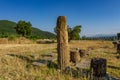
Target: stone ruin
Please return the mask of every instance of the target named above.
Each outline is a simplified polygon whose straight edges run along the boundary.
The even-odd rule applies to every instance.
[[[100,58],[95,58],[91,59],[90,69],[90,73],[92,77],[93,78],[89,77],[93,80],[107,80],[105,79],[106,77],[105,78],[106,74],[107,62],[107,60],[106,59]]]
[[[119,53],[120,55],[120,43],[118,44],[117,45],[117,53]]]
[[[58,60],[58,68],[62,71],[66,70],[64,69],[67,68],[69,66],[70,56],[69,58],[68,45],[68,33],[67,28],[66,17],[64,16],[59,16],[57,20],[56,28],[57,30],[57,46]]]
[[[84,59],[86,55],[89,55],[89,51],[87,50],[77,48],[73,50],[69,51],[71,52],[69,54],[68,43],[68,37],[67,30],[66,21],[66,17],[64,16],[59,16],[57,20],[57,54],[58,52],[57,59],[58,65],[57,65],[60,70],[62,71],[66,71],[71,74],[71,71],[73,71],[73,75],[74,74],[78,76],[80,72],[80,76],[85,76],[83,75],[87,76],[90,75],[90,79],[87,80],[120,80],[118,79],[110,79],[108,75],[107,74],[106,70],[107,66],[107,60],[103,58],[92,58],[91,61],[88,61],[86,67],[90,67],[90,71],[87,71],[83,69],[81,71],[81,67],[80,66],[82,62],[84,63],[86,62],[85,59]],[[76,70],[73,69],[75,68],[71,68],[70,63],[70,61],[76,64]],[[120,52],[120,44],[117,43],[117,46],[116,45],[116,43],[112,43],[115,44],[115,48],[116,46],[117,48],[117,52]],[[47,58],[48,60],[48,57],[50,57],[54,58],[50,55],[46,55],[48,56]],[[83,59],[80,63],[81,58],[83,58],[84,60]],[[85,68],[83,64],[82,67],[83,68]],[[42,56],[46,58],[46,56],[45,57],[44,55]]]
[[[72,62],[76,64],[80,62],[81,59],[87,57],[85,56],[89,55],[89,50],[82,49],[76,48],[72,48],[74,49],[70,50],[70,62]]]
[[[79,51],[75,50],[74,51],[70,51],[70,61],[76,64],[80,61]]]
[[[117,41],[113,41],[112,43],[114,46],[114,48],[118,48],[117,47],[118,42]]]
[[[120,54],[120,41],[114,41],[111,43],[113,43],[115,50],[116,48],[116,53]]]
[[[80,57],[85,57],[86,55],[90,55],[89,54],[88,50],[82,49],[79,50]]]

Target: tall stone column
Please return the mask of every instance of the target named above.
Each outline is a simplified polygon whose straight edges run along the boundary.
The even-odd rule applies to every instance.
[[[56,28],[57,30],[57,46],[58,60],[58,68],[63,71],[64,70],[69,66],[70,56],[69,58],[68,44],[68,34],[66,21],[66,17],[64,16],[59,16],[57,20]]]

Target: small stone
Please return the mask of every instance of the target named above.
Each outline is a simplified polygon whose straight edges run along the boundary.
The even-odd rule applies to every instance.
[[[37,62],[36,62],[31,63],[35,66],[42,66],[43,67],[48,65],[43,63]]]

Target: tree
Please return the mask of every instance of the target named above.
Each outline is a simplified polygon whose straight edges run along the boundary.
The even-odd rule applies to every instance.
[[[117,33],[117,38],[120,39],[120,33]]]
[[[32,24],[30,22],[20,21],[19,21],[16,26],[15,28],[17,33],[20,35],[25,36],[23,37],[30,35],[32,32]]]
[[[78,25],[73,28],[69,28],[69,41],[72,40],[79,40],[80,38],[81,27],[83,26],[80,25]]]

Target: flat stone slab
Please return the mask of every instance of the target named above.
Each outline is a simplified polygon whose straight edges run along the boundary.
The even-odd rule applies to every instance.
[[[33,65],[38,66],[46,66],[51,62],[48,60],[40,59],[42,60],[38,60],[32,63]]]
[[[80,61],[80,62],[75,65],[75,67],[79,68],[86,69],[90,68],[90,60],[86,60],[85,58]]]
[[[120,80],[120,77],[119,79],[114,77],[110,77],[110,80]]]
[[[32,63],[33,65],[38,66],[46,66],[51,62],[53,62],[57,60],[58,59],[54,57],[55,55],[55,53],[46,53],[48,54],[44,54],[40,55],[43,57],[39,60],[37,60]]]
[[[48,54],[44,54],[40,55],[43,57],[40,59],[50,61],[54,61],[58,59],[54,56],[58,55],[55,53],[46,53]]]
[[[54,57],[58,54],[56,53],[46,53],[48,54],[43,54],[40,56],[45,57]]]
[[[48,65],[43,63],[37,62],[33,62],[32,65],[37,66],[42,66],[43,67]]]

